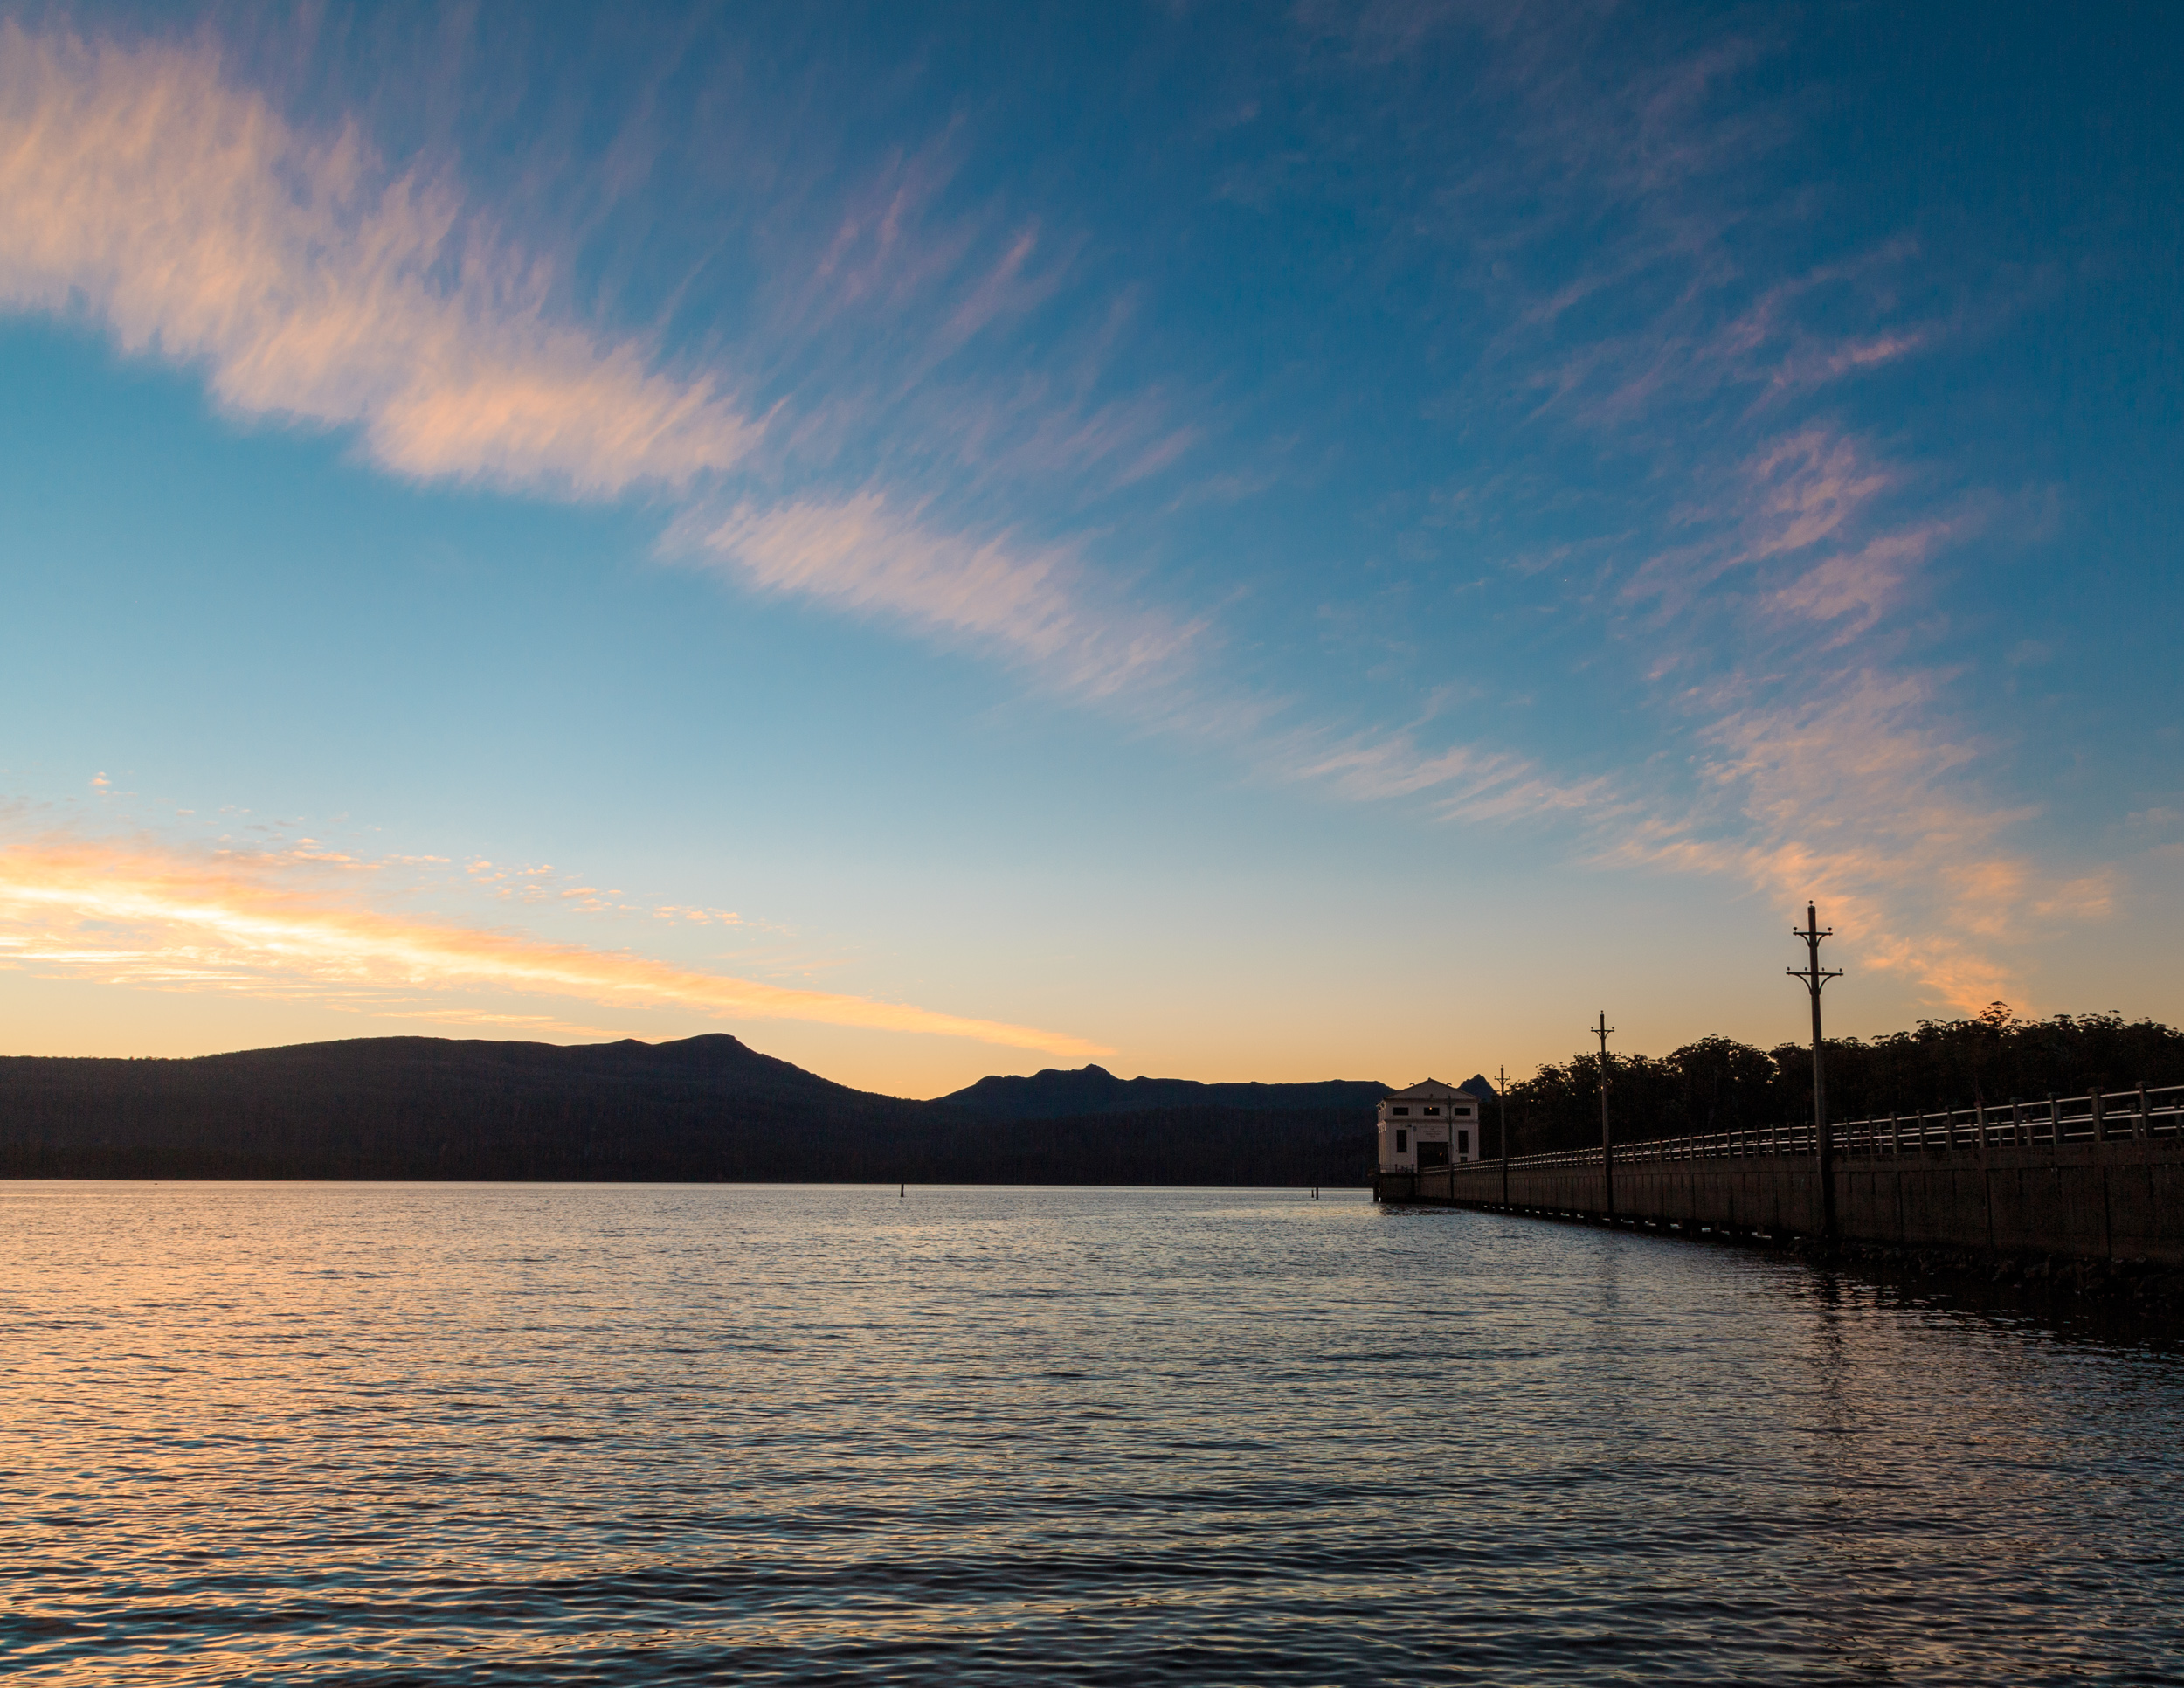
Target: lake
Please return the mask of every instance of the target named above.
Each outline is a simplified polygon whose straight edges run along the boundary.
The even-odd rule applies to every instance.
[[[2157,1340],[1928,1298],[1760,1252],[1492,1215],[1377,1209],[1360,1193],[981,1188],[19,1183],[0,1186],[3,1648],[20,1679],[56,1683],[965,1683],[2172,1682],[2184,1679],[2184,1359]]]

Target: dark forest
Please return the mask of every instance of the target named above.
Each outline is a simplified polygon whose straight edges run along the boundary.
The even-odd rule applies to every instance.
[[[2065,1096],[2184,1080],[2184,1032],[2151,1020],[2127,1021],[2115,1013],[2022,1019],[1999,1001],[1974,1018],[1920,1021],[1914,1029],[1869,1039],[1828,1039],[1822,1047],[1830,1118],[1839,1120],[2041,1099],[2051,1092]],[[1657,1057],[1610,1053],[1609,1108],[1616,1139],[1632,1141],[1809,1121],[1812,1109],[1812,1052],[1808,1043],[1784,1043],[1768,1050],[1711,1035]],[[1513,1153],[1594,1146],[1600,1140],[1600,1058],[1582,1052],[1508,1088],[1507,1112]]]

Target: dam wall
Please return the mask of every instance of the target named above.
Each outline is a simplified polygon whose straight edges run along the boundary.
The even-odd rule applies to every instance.
[[[1835,1126],[1835,1217],[1837,1239],[1912,1248],[1941,1247],[2184,1266],[2184,1136],[2178,1133],[2179,1101],[2137,1091],[2117,1099],[2146,1103],[2134,1111],[2053,1104],[2046,1119],[1982,1110],[1976,1122],[1890,1120]],[[1607,1162],[1599,1150],[1515,1158],[1413,1173],[1381,1173],[1375,1185],[1378,1200],[1452,1205],[1593,1220],[1698,1227],[1777,1236],[1819,1236],[1823,1228],[1821,1177],[1810,1127],[1800,1131],[1735,1134],[1621,1146]]]

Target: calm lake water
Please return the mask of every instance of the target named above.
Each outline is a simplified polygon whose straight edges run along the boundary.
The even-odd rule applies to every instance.
[[[23,1184],[0,1186],[2,1663],[24,1680],[68,1683],[1037,1682],[1040,1684],[2184,1681],[2184,1362],[2160,1347],[1931,1304],[1790,1261],[1676,1240],[1263,1192],[632,1186]]]

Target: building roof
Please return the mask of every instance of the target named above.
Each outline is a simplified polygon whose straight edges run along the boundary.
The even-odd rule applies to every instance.
[[[1468,1099],[1474,1099],[1469,1092],[1430,1078],[1406,1089],[1391,1091],[1387,1099],[1443,1099],[1462,1096]]]

